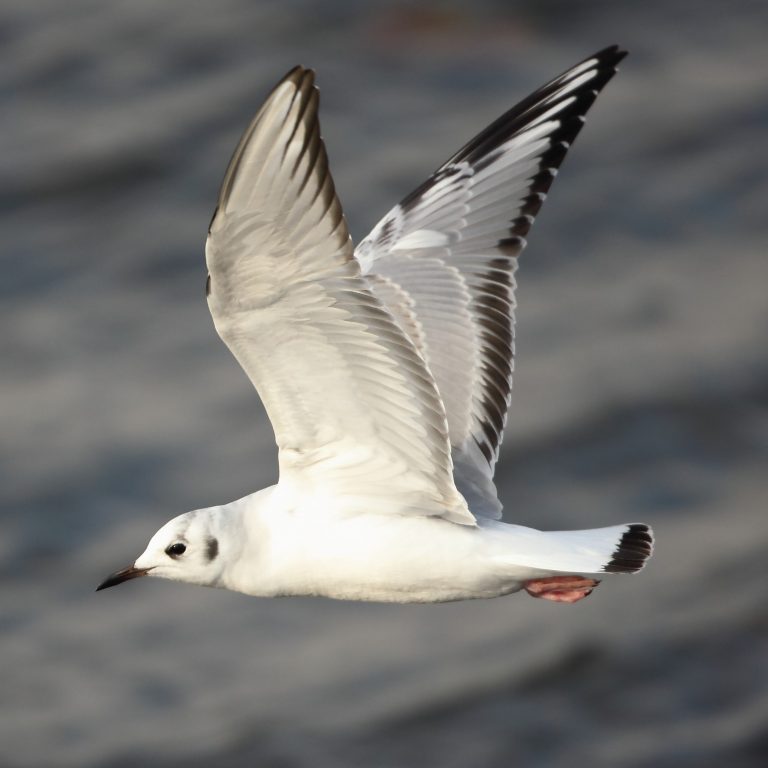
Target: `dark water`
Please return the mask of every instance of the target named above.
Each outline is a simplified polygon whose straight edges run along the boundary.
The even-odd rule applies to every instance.
[[[731,767],[768,766],[768,685],[765,556],[768,544],[767,288],[768,94],[765,3],[674,2],[368,3],[319,2],[17,2],[0,10],[4,128],[0,158],[0,213],[4,232],[2,454],[0,764],[10,766],[492,766]],[[236,498],[275,479],[272,434],[248,382],[215,336],[203,297],[203,241],[220,177],[240,132],[268,88],[295,62],[315,67],[322,92],[323,128],[339,193],[356,239],[468,137],[537,85],[595,50],[616,41],[632,53],[595,107],[538,220],[520,270],[518,368],[513,406],[498,479],[508,520],[545,528],[584,527],[643,519],[657,528],[659,551],[642,577],[606,580],[589,600],[571,608],[525,598],[439,606],[371,606],[304,600],[266,601],[169,584],[143,582],[95,596],[91,591],[105,573],[132,560],[161,522],[182,511]]]

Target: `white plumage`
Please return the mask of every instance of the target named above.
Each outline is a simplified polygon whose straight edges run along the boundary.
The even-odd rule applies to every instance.
[[[650,529],[640,523],[589,531],[546,533],[503,523],[493,477],[510,400],[514,352],[514,272],[530,228],[571,142],[580,130],[586,112],[624,54],[614,46],[596,54],[544,86],[484,130],[384,217],[354,251],[329,171],[318,122],[318,96],[312,72],[296,66],[272,92],[242,137],[225,175],[207,243],[208,303],[218,332],[259,392],[273,427],[279,452],[280,483],[240,501],[180,516],[161,528],[134,566],[111,576],[102,588],[144,573],[262,595],[307,594],[370,600],[430,601],[497,596],[526,587],[531,594],[569,602],[589,594],[596,581],[567,574],[639,571],[652,550]]]

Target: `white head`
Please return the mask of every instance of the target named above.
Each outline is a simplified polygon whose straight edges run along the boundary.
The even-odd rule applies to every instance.
[[[223,530],[221,508],[197,510],[180,515],[167,523],[153,536],[145,550],[133,565],[113,573],[98,586],[98,591],[137,577],[146,575],[207,586],[219,586],[224,568],[222,552],[232,540],[231,534],[222,543]]]

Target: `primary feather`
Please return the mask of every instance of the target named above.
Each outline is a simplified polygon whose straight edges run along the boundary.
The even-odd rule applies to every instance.
[[[272,92],[244,135],[227,169],[206,247],[209,276],[208,302],[218,332],[258,390],[276,434],[282,483],[299,474],[301,485],[354,507],[364,500],[369,508],[396,507],[386,495],[399,488],[411,510],[471,525],[475,521],[454,485],[445,410],[430,372],[410,339],[370,289],[353,254],[349,235],[331,177],[317,117],[318,95],[312,72],[297,66]]]
[[[430,178],[391,210],[359,245],[354,253],[375,294],[389,308],[423,356],[435,380],[446,411],[457,484],[475,512],[498,518],[502,513],[492,481],[511,398],[514,350],[515,269],[530,229],[566,153],[584,124],[584,117],[599,92],[613,76],[625,53],[613,45],[576,65],[542,87],[501,116],[442,165]]]

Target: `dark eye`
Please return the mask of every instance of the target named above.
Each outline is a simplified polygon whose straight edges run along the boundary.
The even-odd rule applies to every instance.
[[[178,542],[169,546],[165,551],[169,556],[173,557],[177,557],[183,554],[186,550],[186,545],[180,542]]]

